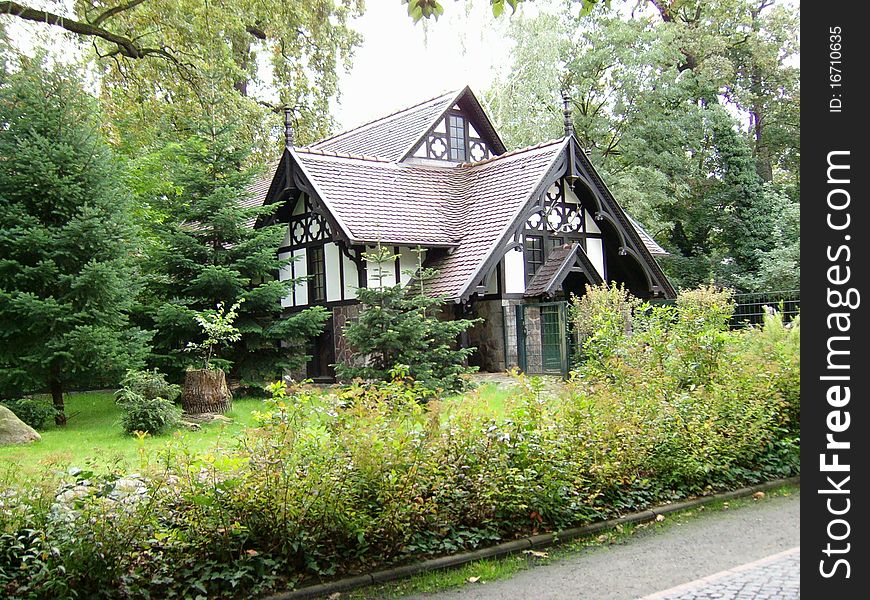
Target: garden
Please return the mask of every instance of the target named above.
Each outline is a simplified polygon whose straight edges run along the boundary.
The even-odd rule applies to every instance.
[[[391,565],[596,521],[664,502],[799,473],[799,318],[787,324],[772,310],[763,326],[731,332],[726,325],[733,309],[729,293],[706,288],[683,292],[674,305],[651,305],[634,300],[622,288],[600,286],[573,303],[584,355],[569,381],[561,383],[516,375],[516,385],[506,391],[489,386],[456,395],[434,394],[398,367],[387,381],[363,380],[327,390],[304,384],[273,384],[266,399],[238,401],[233,425],[207,425],[197,440],[178,433],[157,449],[134,437],[124,451],[128,461],[94,460],[78,465],[44,462],[38,479],[7,470],[0,508],[0,584],[9,596],[38,598],[193,597],[243,598]]]

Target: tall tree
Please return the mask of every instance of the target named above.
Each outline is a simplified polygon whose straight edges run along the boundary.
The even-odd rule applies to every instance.
[[[242,301],[235,324],[243,336],[215,362],[244,384],[258,385],[281,376],[285,371],[303,364],[305,341],[319,332],[328,315],[322,308],[309,309],[291,316],[281,316],[281,300],[290,293],[294,280],[280,281],[277,274],[289,261],[279,259],[276,252],[283,237],[285,225],[254,227],[258,219],[271,213],[277,206],[251,206],[247,189],[254,173],[245,166],[249,147],[232,126],[221,127],[207,121],[194,127],[187,140],[157,152],[157,162],[163,164],[162,173],[169,183],[156,187],[147,186],[142,194],[154,194],[149,203],[153,208],[148,217],[161,219],[153,226],[148,261],[152,275],[143,298],[146,323],[155,329],[155,361],[178,376],[180,370],[192,364],[194,358],[183,351],[190,342],[199,341],[202,335],[195,317],[202,311],[214,310],[220,302],[226,308]]]
[[[143,363],[149,335],[129,324],[128,313],[138,282],[130,260],[135,232],[128,221],[129,197],[120,183],[120,172],[102,136],[95,100],[80,87],[78,73],[45,64],[42,59],[21,58],[13,73],[4,72],[0,84],[0,390],[8,394],[50,389],[60,425],[66,422],[63,393],[71,385],[114,385],[126,369]]]
[[[21,2],[0,1],[0,15],[41,23],[48,28],[70,32],[89,50],[101,78],[101,91],[104,108],[111,124],[111,140],[127,155],[136,155],[140,149],[178,131],[189,119],[215,111],[222,122],[240,123],[239,133],[255,147],[255,158],[271,157],[274,144],[269,134],[281,124],[275,105],[288,105],[295,109],[300,142],[317,138],[332,126],[327,103],[336,95],[339,69],[347,67],[360,37],[347,23],[364,9],[362,0],[309,0],[300,3],[275,0],[77,0],[57,3],[53,10],[44,10],[25,0]]]
[[[742,72],[754,65],[763,65],[763,81],[797,82],[791,61],[797,47],[788,35],[797,33],[790,13],[765,1],[730,0],[675,2],[660,0],[641,5],[630,15],[600,7],[589,15],[580,17],[543,15],[531,20],[515,19],[511,33],[516,43],[515,62],[488,95],[496,120],[511,146],[541,140],[541,132],[560,131],[559,88],[569,90],[575,132],[610,186],[625,205],[674,255],[662,265],[675,284],[689,287],[710,281],[742,288],[762,282],[756,276],[772,246],[778,197],[796,189],[799,140],[788,120],[799,112],[796,88],[784,86],[752,96]],[[765,114],[764,141],[758,142],[751,103]],[[535,107],[521,98],[526,88],[541,99]],[[783,228],[783,235],[798,235],[794,228]],[[772,169],[773,184],[762,185]]]

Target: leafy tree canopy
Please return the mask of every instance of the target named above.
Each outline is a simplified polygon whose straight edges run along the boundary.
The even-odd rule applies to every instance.
[[[618,197],[673,255],[663,266],[676,285],[690,287],[710,281],[753,290],[763,281],[757,276],[775,247],[793,247],[800,233],[795,227],[779,227],[776,217],[782,197],[796,203],[799,157],[799,71],[794,60],[798,51],[798,17],[795,9],[765,0],[718,0],[714,2],[667,2],[656,0],[639,4],[631,14],[601,7],[582,17],[562,12],[512,20],[510,34],[515,43],[514,62],[486,96],[496,123],[509,146],[522,146],[563,135],[559,96],[568,90],[576,135]]]
[[[255,149],[255,158],[271,157],[275,145],[270,133],[280,125],[276,108],[285,105],[294,108],[301,143],[322,136],[331,125],[327,101],[336,94],[338,69],[349,64],[354,49],[361,37],[348,26],[349,19],[363,11],[362,0],[308,0],[302,3],[277,0],[75,0],[69,5],[59,1],[53,11],[29,6],[28,2],[0,2],[0,13],[74,33],[79,41],[88,46],[101,80],[100,88],[105,113],[112,125],[111,139],[125,154],[132,155],[156,141],[166,142],[192,119],[214,111],[221,122],[239,123],[239,132]]]

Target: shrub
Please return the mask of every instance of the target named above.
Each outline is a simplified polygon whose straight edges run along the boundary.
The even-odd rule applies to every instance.
[[[52,422],[56,414],[55,408],[47,401],[30,398],[22,398],[11,400],[3,400],[0,404],[2,404],[12,411],[19,419],[34,429],[39,430],[43,430],[48,422]]]
[[[121,382],[122,386],[116,396],[121,403],[125,402],[125,397],[129,394],[136,394],[148,399],[161,398],[173,402],[181,395],[181,387],[177,385],[168,383],[165,375],[156,369],[150,370],[129,370]]]
[[[121,405],[122,409],[121,424],[126,433],[131,434],[137,431],[157,435],[175,427],[180,423],[181,409],[168,400],[161,398],[147,398],[138,394],[128,393]]]
[[[349,364],[336,364],[336,372],[342,380],[357,379],[391,381],[391,371],[397,368],[406,368],[410,377],[432,390],[454,392],[466,389],[468,381],[462,376],[477,369],[467,365],[467,360],[476,348],[457,348],[457,338],[479,321],[472,319],[441,319],[438,314],[447,312],[444,299],[427,295],[425,287],[437,271],[420,266],[413,273],[414,283],[408,286],[398,285],[361,288],[357,292],[362,308],[358,320],[346,326],[344,333],[348,344],[356,356]],[[380,245],[375,252],[363,254],[369,262],[369,268],[381,285],[386,273],[393,272],[393,262],[399,258]]]
[[[559,394],[535,378],[519,377],[520,386],[493,411],[473,399],[419,401],[414,383],[398,370],[390,382],[350,386],[341,394],[323,395],[309,386],[274,385],[254,428],[242,435],[237,446],[204,456],[170,446],[160,461],[165,471],[138,478],[79,472],[32,490],[0,486],[0,589],[13,597],[49,598],[70,596],[70,589],[85,597],[242,598],[264,595],[275,589],[441,553],[477,548],[494,542],[581,524],[693,495],[794,474],[799,470],[799,432],[791,419],[799,410],[799,322],[786,326],[774,315],[760,328],[721,334],[712,345],[704,341],[717,328],[719,308],[681,310],[677,305],[636,312],[631,333],[614,346],[606,370],[581,368]],[[699,358],[710,358],[702,369],[689,368]]]
[[[181,410],[172,403],[181,393],[180,387],[166,382],[164,375],[156,370],[128,371],[122,382],[122,387],[116,394],[116,399],[122,410],[121,424],[125,432],[131,434],[137,431],[158,435],[178,425],[180,421]]]

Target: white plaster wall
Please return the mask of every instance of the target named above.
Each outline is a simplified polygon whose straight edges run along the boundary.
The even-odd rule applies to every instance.
[[[523,259],[523,252],[518,250],[510,250],[504,255],[505,277],[505,293],[525,293],[525,267]]]
[[[294,262],[294,271],[297,278],[307,276],[307,262],[306,249],[302,248],[294,251],[294,256],[298,257]],[[295,306],[302,306],[308,304],[308,283],[306,279],[297,284],[295,291],[296,301]]]
[[[590,211],[586,210],[585,213],[585,224],[587,233],[593,233],[600,234],[601,231],[594,219]]]
[[[416,250],[409,247],[400,247],[400,283],[404,286],[411,280],[412,275],[405,271],[416,272],[418,268],[418,258]],[[425,250],[421,257],[424,262],[425,260]]]
[[[344,262],[344,297],[347,300],[357,298],[358,280],[358,272],[356,264],[349,258],[342,253],[341,258]]]
[[[304,213],[305,201],[305,195],[301,194],[292,212],[293,215],[300,215]]]
[[[332,242],[324,244],[325,277],[326,281],[326,301],[337,301],[342,299],[340,263],[341,259],[341,252],[337,245]]]
[[[586,243],[586,253],[602,278],[606,280],[604,268],[604,259],[603,242],[601,239],[587,238]]]
[[[279,281],[285,281],[293,278],[293,267],[292,263],[281,267],[279,271]],[[293,306],[293,292],[292,289],[288,295],[281,299],[281,306],[284,308]],[[284,259],[292,257],[292,252],[283,252],[278,254],[279,259]]]
[[[377,288],[381,286],[388,287],[396,284],[395,277],[395,266],[393,261],[388,261],[380,264],[367,261],[366,265],[367,283],[367,288]],[[372,253],[376,252],[376,247],[372,246],[366,246],[366,253]],[[378,270],[382,271],[383,277],[378,277]]]
[[[487,295],[492,294],[498,294],[498,267],[496,267],[488,276],[485,282],[486,292]]]

